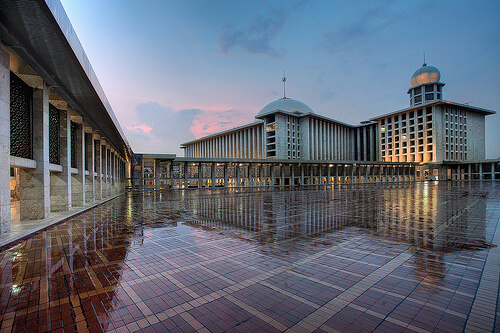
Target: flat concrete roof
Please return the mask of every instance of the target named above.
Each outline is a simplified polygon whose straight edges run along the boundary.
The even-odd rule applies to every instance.
[[[233,128],[219,132],[205,136],[201,138],[184,143],[182,143],[180,148],[185,148],[186,145],[190,145],[194,143],[203,141],[209,139],[227,134],[247,128],[258,126],[263,124],[265,122],[262,120],[256,120],[254,122]]]
[[[444,100],[423,104],[417,106],[413,106],[395,111],[378,116],[369,119],[370,121],[374,121],[390,116],[414,110],[420,109],[426,107],[442,104],[458,107],[470,111],[486,115],[496,114],[496,111],[486,109],[468,105]]]
[[[327,160],[299,160],[277,159],[259,159],[227,158],[200,158],[180,157],[176,157],[173,162],[212,163],[256,163],[267,164],[271,163],[292,164],[335,164],[358,165],[419,165],[419,163],[411,162],[392,162],[370,161],[359,161]]]

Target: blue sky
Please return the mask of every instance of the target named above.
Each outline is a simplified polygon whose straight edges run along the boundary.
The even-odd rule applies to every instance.
[[[409,106],[408,91],[411,74],[422,65],[424,51],[427,63],[439,68],[444,84],[443,99],[500,111],[500,1],[175,1],[61,0],[65,9],[134,152],[175,153],[182,156],[179,144],[214,132],[252,122],[258,111],[268,103],[282,96],[282,76],[285,69],[287,77],[287,96],[304,102],[317,113],[352,124]],[[486,158],[500,158],[500,114],[486,117]]]

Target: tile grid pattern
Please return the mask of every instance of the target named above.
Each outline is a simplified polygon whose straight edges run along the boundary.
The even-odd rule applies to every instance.
[[[499,186],[490,185],[486,197],[477,196],[460,213],[447,219],[453,225],[467,219],[467,231],[452,234],[455,239],[465,238],[465,245],[477,247],[442,253],[430,251],[423,247],[425,236],[412,245],[381,237],[375,232],[355,226],[346,226],[332,232],[289,239],[275,243],[255,241],[253,233],[235,228],[217,228],[194,215],[185,223],[170,222],[166,227],[134,227],[133,222],[139,215],[130,215],[130,210],[118,200],[37,235],[1,253],[1,332],[30,330],[49,331],[114,331],[118,332],[149,331],[305,331],[414,331],[422,332],[467,330],[476,331],[497,329],[498,275],[498,251],[497,247],[479,248],[478,244],[498,244],[500,207],[495,197]],[[142,208],[141,216],[159,207],[146,202],[137,204],[132,199],[132,211]],[[434,238],[448,232],[445,227]]]

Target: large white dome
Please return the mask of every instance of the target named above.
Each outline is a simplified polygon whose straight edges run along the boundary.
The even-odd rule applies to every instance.
[[[266,115],[273,113],[277,111],[281,111],[291,113],[295,113],[299,115],[314,114],[314,111],[310,107],[303,103],[297,100],[288,98],[282,98],[268,104],[260,110],[256,116],[256,118],[260,118]]]
[[[423,66],[416,70],[413,74],[410,81],[410,84],[412,88],[414,87],[422,84],[433,83],[439,82],[440,78],[440,73],[438,69],[436,67],[432,66],[428,66],[424,62]]]

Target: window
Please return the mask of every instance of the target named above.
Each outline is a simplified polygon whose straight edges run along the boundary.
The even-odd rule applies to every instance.
[[[426,101],[431,100],[435,99],[434,98],[434,94],[432,93],[428,93],[426,94],[425,95],[425,99]]]

